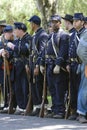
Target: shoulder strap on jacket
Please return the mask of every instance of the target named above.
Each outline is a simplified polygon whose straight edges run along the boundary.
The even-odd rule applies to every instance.
[[[58,57],[59,46],[59,42],[61,37],[61,35],[63,31],[62,30],[58,32],[58,35],[57,44],[58,42],[57,46],[54,42],[54,38],[53,40],[54,32],[51,37],[52,43],[52,45],[56,58]]]

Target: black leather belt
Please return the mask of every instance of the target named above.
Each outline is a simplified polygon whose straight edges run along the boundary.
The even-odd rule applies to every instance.
[[[14,60],[13,58],[14,62],[20,61],[24,61],[20,58],[14,58]]]
[[[78,62],[78,59],[76,58],[70,58],[70,62]]]
[[[45,56],[47,59],[52,58],[50,59],[55,59],[57,58],[53,55],[46,55]]]

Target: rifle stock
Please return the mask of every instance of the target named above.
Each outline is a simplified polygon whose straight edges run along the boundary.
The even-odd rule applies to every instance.
[[[26,108],[25,115],[28,115],[32,112],[33,108],[32,95],[31,90],[30,79],[30,75],[29,71],[26,71],[28,83],[29,85],[29,97],[28,102]],[[28,66],[27,65],[27,67],[28,67]]]
[[[4,103],[5,101],[5,96],[6,84],[6,67],[5,56],[4,58],[4,97],[3,95],[4,99]]]
[[[9,90],[10,95],[9,93],[10,96],[9,97],[9,107],[8,114],[12,114],[13,112],[13,99],[12,101],[13,97],[13,93],[11,84],[10,75],[9,64],[7,59],[5,60],[6,64],[5,62],[6,66],[6,73],[8,77]]]
[[[5,55],[4,57],[4,99],[5,101],[5,96],[6,82],[6,78],[7,80],[6,76],[8,76],[8,80],[9,90],[10,95],[9,98],[9,108],[8,113],[11,114],[13,109],[12,102],[12,96],[13,98],[12,89],[10,77],[10,73],[9,64],[7,59]],[[4,51],[6,49],[6,45],[4,35],[2,35],[1,42],[2,40]]]
[[[2,95],[1,84],[0,85],[0,109],[1,107],[1,97]]]
[[[69,99],[66,112],[65,117],[66,120],[69,116],[70,112],[70,99]]]
[[[42,117],[43,119],[44,115],[45,105],[46,93],[46,64],[45,66],[44,76],[43,89],[43,97],[41,105],[40,114],[39,112],[39,117]]]
[[[65,115],[65,119],[67,119],[69,117],[70,113],[70,104],[71,100],[70,95],[70,72],[69,75],[69,80],[68,93],[68,97],[66,98],[70,97],[69,98],[67,106]]]

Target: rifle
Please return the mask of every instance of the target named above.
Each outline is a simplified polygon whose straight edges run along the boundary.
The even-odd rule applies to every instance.
[[[13,95],[11,83],[10,79],[10,75],[9,64],[7,59],[5,55],[4,58],[4,100],[5,98],[5,93],[6,85],[6,81],[8,78],[9,91],[10,95],[9,93],[9,108],[8,112],[9,114],[13,113],[13,108],[12,101]],[[6,49],[4,34],[2,37],[2,41],[4,49],[5,51],[5,47]]]
[[[25,115],[28,115],[32,112],[33,108],[32,95],[31,90],[30,79],[30,75],[29,71],[26,71],[28,83],[29,85],[29,97],[28,102],[26,108]],[[27,70],[28,68],[27,64],[26,66],[25,66]]]
[[[67,96],[68,102],[65,115],[65,119],[67,119],[69,117],[70,113],[70,104],[71,100],[70,95],[70,72],[69,75],[69,82],[68,91],[68,95]]]
[[[45,104],[46,94],[46,89],[47,91],[46,86],[46,63],[45,66],[44,76],[43,89],[43,97],[41,105],[40,114],[39,112],[39,117],[42,117],[43,119],[44,115]]]
[[[13,112],[13,93],[10,79],[10,75],[9,64],[7,60],[5,60],[6,64],[6,71],[8,78],[9,91],[10,95],[9,96],[9,107],[8,114],[12,114]]]
[[[1,87],[1,83],[0,86],[0,109],[1,107],[1,98],[2,94]]]

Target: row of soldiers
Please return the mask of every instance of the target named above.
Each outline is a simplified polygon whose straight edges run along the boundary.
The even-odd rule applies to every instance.
[[[32,104],[32,111],[28,114],[31,116],[39,116],[43,95],[43,91],[44,73],[46,70],[46,86],[50,93],[52,100],[52,105],[51,110],[46,112],[46,117],[61,119],[66,115],[66,94],[70,95],[69,96],[70,104],[70,114],[68,119],[73,120],[78,119],[82,123],[87,122],[86,117],[87,108],[85,103],[79,100],[82,98],[78,98],[79,87],[81,80],[81,73],[78,73],[78,66],[82,64],[82,62],[77,54],[77,49],[81,36],[86,29],[84,25],[87,25],[87,19],[84,20],[84,17],[82,13],[75,13],[74,16],[66,14],[65,17],[60,17],[59,15],[55,15],[51,16],[49,26],[49,35],[41,26],[41,18],[35,15],[31,17],[28,21],[30,22],[32,31],[34,32],[33,36],[27,33],[27,28],[25,24],[21,22],[14,22],[14,28],[9,25],[0,25],[4,27],[2,32],[0,44],[0,84],[2,92],[4,96],[4,106],[1,111],[2,112],[5,110],[9,110],[9,104],[8,100],[9,96],[8,95],[10,90],[8,80],[10,76],[11,85],[13,97],[12,95],[12,102],[13,108],[11,113],[17,114],[21,114],[26,113],[26,109],[28,100],[30,94],[29,85],[31,90]],[[8,59],[9,65],[10,75],[7,74],[6,68],[4,64],[4,59]],[[70,33],[66,33],[61,27],[61,18],[64,20],[66,29]],[[45,108],[48,103],[47,97],[45,97]],[[84,104],[83,109],[80,103],[81,102]],[[79,106],[78,104],[79,101]]]

